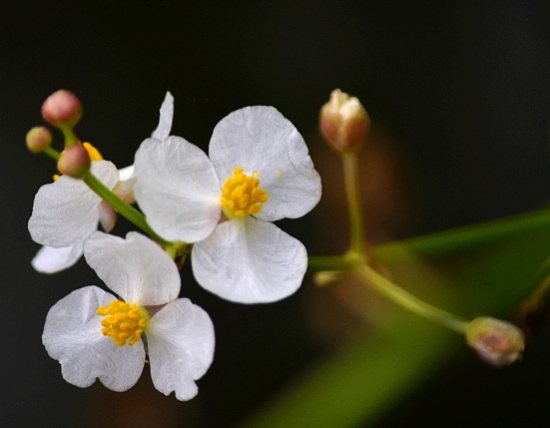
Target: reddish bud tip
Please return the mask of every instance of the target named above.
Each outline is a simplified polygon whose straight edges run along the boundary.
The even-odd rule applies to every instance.
[[[49,123],[60,128],[65,127],[72,128],[78,123],[82,115],[82,106],[80,101],[72,92],[65,90],[59,90],[48,97],[42,105],[42,117]]]
[[[75,178],[83,178],[89,172],[91,164],[91,160],[87,150],[82,145],[78,144],[66,148],[61,154],[60,158],[57,165],[59,171],[63,174]]]
[[[486,363],[495,367],[504,367],[509,365],[520,358],[525,346],[525,339],[522,330],[510,323],[490,317],[478,317],[471,321],[466,332],[466,338],[468,345],[474,349],[480,359]]]
[[[344,151],[357,150],[366,138],[370,130],[370,119],[366,111],[358,99],[336,89],[332,91],[330,99],[322,108],[320,114],[320,129],[322,134],[332,147],[339,151]]]
[[[51,143],[52,139],[52,135],[49,129],[42,127],[34,127],[27,133],[26,138],[26,143],[29,150],[34,153],[38,153],[43,151],[49,147]]]

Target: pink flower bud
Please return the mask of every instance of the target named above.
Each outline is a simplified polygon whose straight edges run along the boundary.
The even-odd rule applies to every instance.
[[[495,367],[504,367],[509,365],[520,358],[525,346],[525,340],[523,332],[516,326],[510,323],[490,317],[478,317],[471,321],[466,332],[466,338],[468,345],[474,349],[480,359],[486,363]]]
[[[82,106],[80,101],[72,92],[65,90],[59,90],[48,97],[42,105],[42,115],[45,120],[56,127],[64,128],[72,128],[78,123],[82,115]]]
[[[39,153],[43,151],[50,146],[52,139],[52,135],[49,129],[42,127],[34,127],[27,133],[26,138],[26,143],[29,150],[34,153]]]
[[[61,154],[60,158],[57,165],[59,171],[63,174],[75,178],[82,178],[89,172],[91,164],[91,160],[87,150],[82,145],[78,144],[66,148]]]
[[[358,99],[336,89],[331,94],[330,101],[323,106],[320,113],[320,128],[321,132],[327,141],[338,151],[344,151],[357,150],[368,134],[370,130],[370,118]]]

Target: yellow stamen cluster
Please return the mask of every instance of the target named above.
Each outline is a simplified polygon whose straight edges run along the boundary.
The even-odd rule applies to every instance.
[[[221,202],[223,210],[228,217],[243,217],[247,214],[253,215],[259,213],[262,208],[262,204],[268,200],[268,193],[263,189],[258,187],[260,181],[257,177],[257,175],[249,176],[243,173],[244,167],[238,167],[234,169],[233,176],[228,178],[225,182],[222,189]]]
[[[102,316],[107,316],[101,322],[102,327],[101,331],[104,335],[112,338],[116,345],[123,346],[127,343],[132,345],[139,341],[143,332],[147,325],[148,315],[145,309],[135,304],[131,304],[117,300],[113,300],[107,307],[103,306],[97,309],[96,314]]]

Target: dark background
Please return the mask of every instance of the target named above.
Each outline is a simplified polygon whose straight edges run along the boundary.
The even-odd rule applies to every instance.
[[[374,127],[390,137],[414,180],[415,210],[411,210],[410,224],[391,231],[394,237],[439,230],[527,211],[546,205],[550,192],[549,120],[550,116],[550,9],[546,1],[477,2],[473,5],[441,2],[296,1],[260,2],[244,1],[187,1],[160,3],[137,1],[128,4],[112,2],[20,3],[0,6],[0,146],[3,150],[4,176],[0,182],[2,255],[2,330],[0,346],[0,422],[1,426],[126,426],[135,414],[132,409],[151,405],[155,423],[144,417],[130,426],[185,426],[186,421],[197,426],[232,426],[325,350],[308,328],[303,313],[304,291],[275,305],[249,307],[227,303],[203,292],[184,268],[182,293],[209,311],[217,330],[217,352],[213,366],[199,384],[199,398],[183,405],[152,390],[147,375],[133,391],[116,395],[98,384],[84,391],[62,381],[59,364],[49,358],[39,340],[48,308],[72,290],[97,281],[82,261],[70,271],[51,276],[36,274],[28,263],[39,247],[31,241],[26,228],[36,190],[51,179],[53,163],[26,151],[23,138],[30,127],[41,124],[40,104],[53,91],[63,88],[73,90],[84,103],[84,116],[77,130],[80,137],[98,146],[105,157],[121,167],[132,163],[135,150],[157,125],[159,107],[167,89],[176,97],[173,132],[206,149],[213,126],[226,114],[245,105],[274,105],[298,127],[316,154],[318,110],[336,86],[359,97],[371,115]],[[492,425],[507,426],[548,425],[545,413],[550,395],[550,335],[547,331],[534,342],[523,363],[506,371],[492,371],[465,354],[444,371],[439,371],[414,398],[379,423],[384,427],[420,424],[427,427]],[[282,226],[305,241],[313,255],[311,217]],[[122,219],[116,231],[122,235],[128,227]],[[323,174],[324,184],[333,177]]]

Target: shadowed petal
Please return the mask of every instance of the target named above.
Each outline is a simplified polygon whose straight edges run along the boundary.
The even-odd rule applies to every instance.
[[[141,305],[159,305],[164,304],[177,298],[180,288],[180,276],[175,264],[167,253],[157,244],[148,238],[136,232],[131,232],[127,234],[126,240],[118,237],[95,231],[85,243],[84,254],[87,262],[96,272],[109,288],[119,295],[125,301]]]
[[[214,167],[204,152],[182,138],[172,136],[161,143],[157,140],[149,139],[144,141],[135,155],[135,168],[137,179],[134,190],[137,202],[144,213],[150,226],[163,238],[173,241],[195,242],[209,235],[220,218],[220,187]]]
[[[49,273],[47,274],[55,273],[73,266],[79,259],[82,256],[84,243],[80,242],[72,246],[57,248],[49,247],[45,246],[40,249],[32,260],[31,263],[35,270],[42,273]]]
[[[168,396],[173,390],[178,400],[188,400],[194,397],[198,391],[197,385],[194,381],[202,377],[212,363],[215,343],[214,329],[211,320],[206,312],[186,299],[179,299],[168,304],[155,314],[150,321],[147,332],[147,336],[152,378],[155,387],[161,392]]]
[[[301,285],[307,266],[307,254],[305,248],[301,242],[287,234],[271,223],[261,221],[247,216],[243,221],[228,221],[220,224],[208,238],[195,244],[192,251],[192,264],[194,275],[201,286],[219,296],[231,301],[245,303],[257,303],[278,301],[294,293]]]

